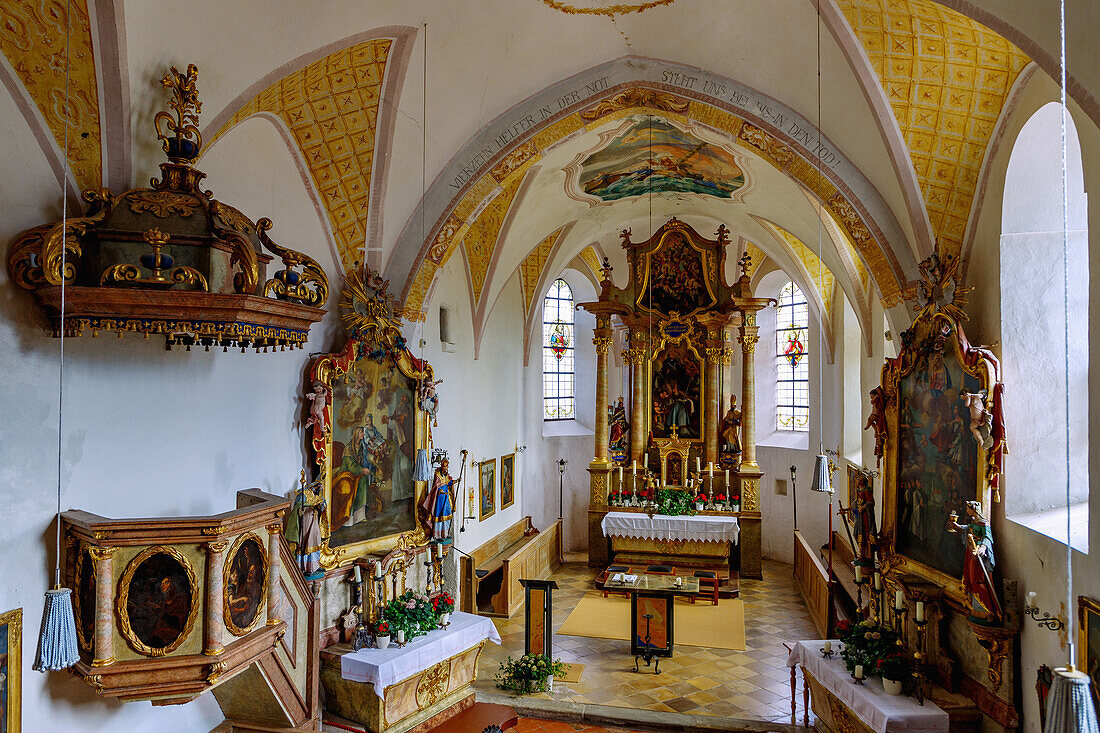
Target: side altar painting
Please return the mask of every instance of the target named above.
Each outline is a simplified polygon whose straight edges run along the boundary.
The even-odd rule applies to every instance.
[[[417,448],[429,447],[429,405],[433,413],[437,401],[422,399],[436,384],[431,366],[411,354],[395,320],[387,281],[366,269],[348,275],[341,304],[350,336],[341,351],[317,356],[309,366],[308,385],[310,442],[315,456],[317,479],[300,489],[288,529],[288,539],[301,540],[299,555],[308,559],[316,551],[316,564],[327,568],[348,562],[364,553],[392,549],[401,534],[412,533],[424,542],[431,533],[432,518],[417,511],[429,487],[413,479]]]

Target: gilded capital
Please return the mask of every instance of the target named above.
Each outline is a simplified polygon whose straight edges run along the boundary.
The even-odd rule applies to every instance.
[[[755,352],[755,347],[759,340],[759,334],[743,334],[738,337],[738,341],[742,344],[742,349],[743,353],[750,354]]]
[[[229,540],[221,540],[206,543],[205,546],[206,550],[209,554],[214,555],[221,553],[229,546]]]
[[[621,354],[625,362],[636,365],[643,363],[645,354],[645,349],[631,348],[633,349],[627,349],[621,352]]]
[[[608,354],[613,341],[612,337],[604,337],[596,336],[593,340],[598,355],[605,356]]]
[[[111,558],[118,549],[118,547],[89,547],[88,551],[94,560],[106,560]]]
[[[266,528],[269,533],[273,535],[278,535],[282,530],[282,522],[276,522],[267,525]]]

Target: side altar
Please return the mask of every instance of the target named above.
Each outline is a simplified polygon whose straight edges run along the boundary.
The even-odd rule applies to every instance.
[[[611,282],[611,267],[605,258],[599,299],[576,306],[596,316],[596,415],[594,456],[590,464],[589,566],[605,567],[613,560],[612,544],[601,528],[608,511],[641,512],[649,503],[651,512],[659,498],[689,508],[702,503],[706,512],[736,518],[740,535],[738,544],[727,543],[729,567],[748,578],[761,578],[761,516],[758,496],[761,471],[756,460],[754,351],[758,339],[757,312],[775,303],[772,299],[751,297],[748,254],[739,261],[742,274],[733,284],[726,283],[724,273],[730,232],[722,224],[713,240],[705,238],[685,223],[673,217],[645,242],[633,243],[629,228],[620,234],[630,270],[626,287],[618,288]],[[608,407],[608,355],[613,342],[613,325],[625,328],[627,348],[621,353],[630,370],[629,413],[622,402],[615,408]],[[725,377],[733,360],[735,332],[742,359],[741,408]],[[642,539],[654,547],[637,548],[676,562],[679,555],[665,541]]]

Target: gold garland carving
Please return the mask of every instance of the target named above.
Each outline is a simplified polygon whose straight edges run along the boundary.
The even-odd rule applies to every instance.
[[[243,636],[253,630],[262,616],[261,612],[268,600],[268,576],[270,572],[270,567],[267,553],[261,540],[254,532],[247,532],[237,537],[227,554],[222,568],[223,604],[223,617],[226,628],[235,636]],[[247,627],[238,626],[233,622],[229,609],[229,586],[228,579],[231,566],[236,554],[244,543],[250,539],[254,540],[259,549],[263,565],[263,577],[261,583],[261,597],[254,617]]]
[[[148,212],[159,218],[166,218],[173,213],[183,218],[190,217],[200,205],[199,199],[193,195],[163,191],[151,191],[145,190],[130,193],[126,195],[126,200],[131,211],[136,214]]]
[[[192,630],[200,608],[199,590],[193,568],[185,556],[173,547],[157,545],[145,549],[128,564],[119,583],[115,604],[121,632],[133,650],[143,655],[153,657],[163,657],[178,648],[189,636]],[[191,592],[191,607],[183,629],[177,638],[167,646],[159,648],[150,647],[140,640],[133,631],[127,609],[129,585],[137,568],[146,560],[157,554],[166,554],[179,562],[186,572]]]
[[[421,675],[416,688],[416,701],[419,711],[432,705],[445,695],[451,671],[450,659],[440,662],[427,670]]]

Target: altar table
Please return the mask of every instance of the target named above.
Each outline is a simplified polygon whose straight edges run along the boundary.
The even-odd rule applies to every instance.
[[[370,733],[400,733],[465,701],[471,694],[471,685],[476,675],[478,657],[486,639],[500,645],[502,639],[491,619],[462,612],[453,612],[448,629],[439,629],[414,639],[401,648],[392,645],[385,650],[373,648],[352,651],[350,645],[340,644],[322,651],[321,680],[325,690],[325,707],[336,714],[364,725]]]
[[[821,726],[833,731],[873,731],[877,733],[947,733],[949,726],[949,714],[929,699],[925,699],[923,707],[912,697],[887,695],[878,677],[869,677],[862,686],[855,683],[838,654],[830,659],[824,658],[820,651],[824,644],[823,640],[795,641],[787,662],[788,667],[801,666],[813,698],[813,708]],[[839,640],[831,640],[833,649],[840,649]]]
[[[738,517],[703,515],[686,516],[650,515],[638,512],[621,512],[611,511],[602,518],[601,529],[604,535],[610,538],[615,563],[666,563],[687,568],[691,567],[713,569],[729,565],[732,548],[737,545],[739,533]]]

